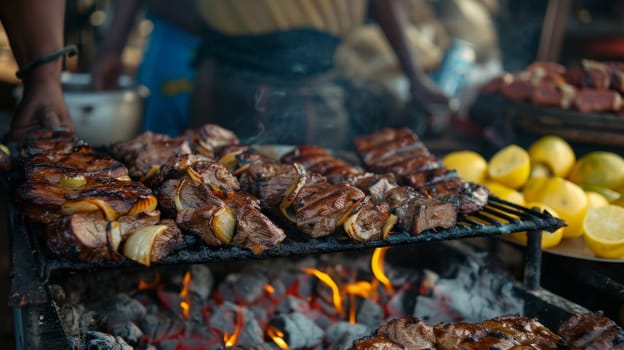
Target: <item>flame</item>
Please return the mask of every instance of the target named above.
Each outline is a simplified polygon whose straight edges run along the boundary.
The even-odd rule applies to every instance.
[[[157,287],[160,283],[160,274],[156,271],[153,282],[147,282],[140,278],[137,288],[139,291],[143,291],[149,289],[151,289]]]
[[[319,270],[312,268],[304,268],[302,272],[312,275],[316,277],[332,289],[333,301],[334,306],[340,315],[344,315],[344,312],[342,304],[342,297],[340,293],[339,289],[335,281],[327,274]]]
[[[426,189],[422,192],[425,192],[423,193],[427,198],[432,199],[433,197],[430,192]]]
[[[265,285],[264,289],[267,293],[272,294],[274,294],[275,290],[273,286],[269,284],[268,284],[266,285]]]
[[[347,284],[343,286],[342,290],[344,294],[349,295],[349,322],[353,325],[356,321],[356,309],[357,303],[356,296],[367,299],[367,298],[376,297],[376,279],[372,283],[365,281],[358,281],[351,283]]]
[[[182,310],[182,314],[185,320],[189,318],[190,310],[190,306],[191,306],[189,298],[189,289],[191,278],[191,274],[188,270],[183,277],[182,288],[179,294],[181,300],[179,305]]]
[[[236,345],[244,324],[244,315],[241,309],[237,307],[236,312],[235,328],[232,334],[224,333],[224,339],[223,337],[225,347],[232,347]]]
[[[387,292],[390,293],[394,291],[393,287],[389,279],[385,274],[383,269],[383,265],[386,252],[390,247],[382,247],[380,248],[376,248],[373,253],[371,260],[371,268],[373,273],[377,280],[378,280],[384,285]]]
[[[288,350],[289,348],[288,344],[287,343],[284,339],[284,335],[282,331],[276,327],[270,326],[266,329],[267,336],[268,335],[278,347],[280,349],[284,350]]]
[[[351,324],[355,324],[356,322],[356,300],[355,295],[350,295],[349,304],[349,323]]]

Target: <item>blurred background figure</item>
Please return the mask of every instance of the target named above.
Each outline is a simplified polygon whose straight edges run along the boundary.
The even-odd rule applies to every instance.
[[[143,121],[141,129],[176,136],[188,127],[189,101],[194,79],[194,70],[190,63],[194,51],[198,44],[199,22],[194,0],[169,1],[155,0],[151,1],[141,0],[127,0],[112,2],[111,20],[102,36],[102,41],[98,46],[92,69],[94,86],[97,91],[118,89],[118,80],[121,74],[126,73],[122,58],[124,49],[128,43],[128,38],[140,14],[144,15],[151,25],[140,64],[136,73],[136,82],[148,88],[151,93],[146,101]]]

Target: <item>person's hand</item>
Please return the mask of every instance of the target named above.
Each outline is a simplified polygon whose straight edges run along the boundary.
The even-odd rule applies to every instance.
[[[449,97],[445,95],[433,81],[425,76],[423,76],[417,79],[413,79],[410,86],[411,99],[415,102],[421,104],[425,108],[431,105],[449,105]]]
[[[107,53],[97,58],[94,63],[92,71],[93,77],[93,86],[96,91],[111,90],[118,88],[118,80],[124,69],[124,67],[120,55]]]
[[[43,129],[64,129],[74,133],[74,126],[65,103],[61,85],[59,79],[46,79],[41,81],[33,80],[25,82],[22,99],[13,117],[9,132],[6,136],[6,142],[20,145],[33,131]]]

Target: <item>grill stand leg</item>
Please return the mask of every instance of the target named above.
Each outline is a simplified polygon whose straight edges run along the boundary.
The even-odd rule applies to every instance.
[[[524,258],[524,285],[529,290],[535,290],[540,287],[541,279],[541,273],[542,255],[541,244],[542,234],[541,230],[532,230],[527,232],[527,245]]]

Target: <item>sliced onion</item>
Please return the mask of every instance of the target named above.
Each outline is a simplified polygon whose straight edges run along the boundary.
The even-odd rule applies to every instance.
[[[232,209],[228,207],[223,207],[216,212],[213,216],[210,223],[213,232],[219,241],[225,244],[229,244],[233,238],[236,226],[236,216]]]
[[[174,196],[174,202],[176,210],[176,211],[180,211],[184,209],[185,209],[180,197],[180,194],[188,179],[187,177],[183,177],[176,186]]]
[[[186,171],[190,178],[196,183],[203,183],[203,179],[199,173],[191,167],[190,166],[186,168]]]
[[[218,163],[225,167],[227,169],[235,169],[235,168],[238,164],[238,155],[240,155],[243,151],[242,149],[240,150],[228,153],[221,157],[218,161]]]
[[[140,179],[141,182],[144,182],[150,179],[156,175],[160,169],[160,165],[152,165],[146,174],[142,177]]]
[[[251,164],[247,164],[243,166],[233,171],[232,170],[232,175],[237,176],[248,171],[251,166]]]
[[[107,243],[111,252],[117,252],[117,251],[122,239],[121,224],[117,221],[109,221],[106,228],[107,238]]]
[[[120,176],[116,178],[115,179],[119,181],[132,181],[131,177],[128,175],[122,175],[124,176]]]
[[[345,221],[343,225],[343,227],[348,236],[358,241],[364,241],[358,231],[359,227],[357,224],[357,219],[359,215],[360,211],[358,211],[358,212],[348,217]]]
[[[296,217],[288,210],[296,198],[301,189],[305,184],[307,180],[306,172],[304,167],[297,163],[293,164],[297,172],[297,180],[290,184],[290,186],[288,187],[280,204],[280,211],[285,218],[290,221],[294,223],[296,222]]]
[[[106,202],[99,199],[88,198],[86,199],[67,201],[62,205],[61,209],[61,213],[65,215],[70,215],[76,213],[95,212],[93,211],[101,210],[107,220],[115,220],[121,215]]]
[[[59,184],[67,188],[72,189],[76,189],[85,185],[87,182],[86,178],[81,174],[75,175],[73,176],[65,174],[61,176],[59,180]]]
[[[139,199],[130,209],[127,214],[131,216],[134,215],[145,212],[150,212],[156,209],[158,203],[157,198],[153,195],[149,195],[148,197]]]
[[[9,147],[3,144],[0,144],[0,151],[1,151],[7,155],[8,156],[12,155],[11,154]]]
[[[126,241],[123,248],[123,254],[128,258],[150,267],[151,261],[151,255],[153,244],[158,237],[167,230],[168,226],[164,225],[154,225],[152,226],[146,226],[139,229],[132,233]]]
[[[384,225],[382,229],[382,235],[383,239],[387,239],[395,225],[396,225],[398,221],[398,217],[394,214],[390,214]]]
[[[343,225],[346,221],[350,217],[352,212],[360,205],[362,200],[357,200],[359,201],[354,202],[341,217],[337,222],[336,225],[337,226]]]

